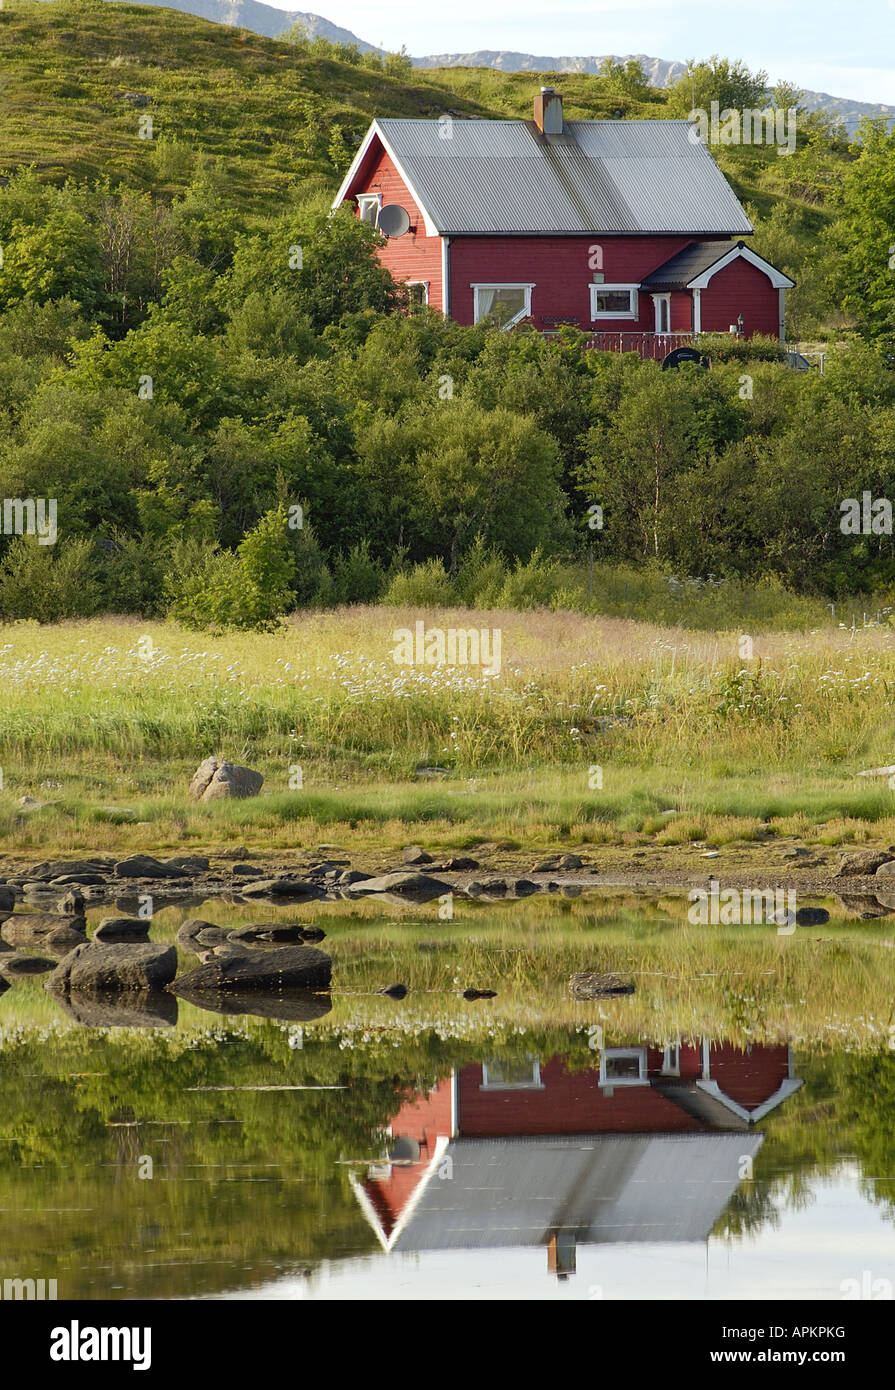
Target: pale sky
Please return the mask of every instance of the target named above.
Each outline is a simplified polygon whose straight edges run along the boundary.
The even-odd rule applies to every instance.
[[[752,69],[765,68],[772,83],[784,77],[802,87],[868,102],[895,104],[895,0],[753,0],[727,5],[715,0],[539,0],[453,0],[448,4],[421,5],[418,0],[386,0],[385,5],[373,5],[367,0],[304,0],[309,10],[369,41],[394,51],[405,45],[413,56],[485,49],[511,50],[543,56],[580,56],[633,53],[682,61],[716,54],[745,60]],[[278,8],[295,10],[294,0],[279,1]]]

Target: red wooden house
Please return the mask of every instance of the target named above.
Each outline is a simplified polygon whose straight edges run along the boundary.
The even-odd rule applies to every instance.
[[[707,1240],[764,1139],[755,1126],[800,1087],[788,1046],[754,1045],[748,1050],[706,1040],[696,1045],[606,1047],[590,1069],[570,1070],[560,1055],[543,1061],[533,1056],[468,1065],[437,1081],[429,1092],[410,1096],[391,1120],[390,1157],[352,1182],[360,1205],[386,1252],[545,1245],[551,1273],[572,1273],[577,1243]]]
[[[415,297],[466,325],[486,319],[505,329],[525,321],[544,333],[567,323],[589,332],[595,346],[631,349],[656,357],[706,331],[784,336],[784,293],[794,283],[742,241],[754,230],[706,146],[693,140],[694,128],[686,121],[646,120],[564,121],[561,95],[543,87],[534,100],[534,120],[374,120],[332,205],[353,201],[361,218],[377,225],[389,238],[379,255],[396,279],[411,285]]]

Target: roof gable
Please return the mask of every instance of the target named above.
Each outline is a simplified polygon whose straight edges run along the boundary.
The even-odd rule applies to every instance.
[[[713,276],[738,259],[742,258],[766,275],[774,288],[792,288],[795,283],[775,267],[741,242],[734,243],[702,242],[687,247],[651,273],[643,282],[643,288],[653,290],[688,289],[706,289]]]
[[[566,121],[561,136],[544,136],[533,121],[455,120],[447,127],[437,121],[386,119],[374,122],[334,202],[334,207],[363,188],[360,179],[372,142],[378,139],[394,160],[424,214],[429,234],[636,234],[732,235],[752,232],[752,226],[706,146],[691,141],[692,126],[687,121]]]

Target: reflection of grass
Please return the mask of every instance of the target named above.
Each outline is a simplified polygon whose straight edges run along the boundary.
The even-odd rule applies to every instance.
[[[720,841],[754,836],[764,819],[836,840],[864,836],[868,823],[883,841],[895,839],[895,799],[886,781],[856,781],[856,770],[890,760],[893,638],[888,629],[753,635],[754,659],[740,658],[737,631],[708,634],[574,614],[448,611],[424,615],[428,624],[501,627],[503,664],[499,677],[485,678],[478,669],[399,668],[391,661],[393,630],[419,618],[417,611],[379,608],[301,615],[278,633],[198,638],[171,625],[112,620],[7,628],[0,653],[0,832],[10,847],[100,848],[238,842],[286,847],[306,837],[354,833],[360,843],[395,843],[413,833],[433,842],[478,834],[552,843],[559,837],[623,842],[626,834],[660,832],[663,844],[679,843],[694,834]],[[199,807],[186,801],[187,782],[199,759],[211,750],[256,765],[267,778],[261,797],[240,804]],[[56,805],[22,816],[15,804],[23,792]],[[415,781],[419,763],[446,767],[445,780]],[[289,790],[294,765],[302,767],[303,787]],[[141,658],[140,638],[152,639],[152,658]],[[602,787],[591,785],[594,766],[602,770]]]
[[[599,1021],[615,1043],[647,1037],[662,1043],[681,1037],[726,1037],[740,1044],[787,1039],[819,1046],[879,1047],[888,1037],[895,980],[895,953],[886,946],[890,933],[885,924],[845,922],[841,915],[820,928],[797,928],[792,936],[779,936],[774,927],[694,927],[687,922],[687,902],[682,898],[609,893],[577,900],[540,899],[488,907],[457,900],[453,922],[439,921],[436,906],[381,909],[372,903],[255,908],[209,903],[198,909],[166,909],[153,919],[153,940],[172,940],[182,919],[197,915],[226,925],[261,920],[320,922],[328,934],[324,947],[334,959],[333,1013],[306,1028],[315,1036],[338,1035],[344,1046],[395,1044],[400,1038],[434,1029],[446,1036],[509,1038],[521,1028],[586,1027]],[[0,1025],[68,1026],[39,980],[21,980],[0,1001]],[[637,987],[635,995],[585,1004],[570,999],[567,976],[581,969],[632,973]],[[180,1030],[191,1034],[211,1027],[214,1017],[190,1005],[180,1004]],[[372,992],[397,981],[410,986],[411,994],[399,1004]],[[466,987],[497,989],[496,1000],[469,1004],[459,996]],[[248,1017],[238,1024],[249,1031],[266,1026]],[[181,969],[191,969],[197,959],[182,952]]]

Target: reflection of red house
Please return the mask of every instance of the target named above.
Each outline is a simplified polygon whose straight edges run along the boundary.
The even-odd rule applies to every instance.
[[[569,1272],[577,1240],[693,1240],[707,1237],[763,1141],[753,1126],[802,1084],[793,1074],[789,1047],[755,1045],[749,1051],[705,1041],[699,1046],[604,1048],[588,1070],[569,1070],[563,1057],[507,1059],[469,1065],[438,1081],[428,1094],[410,1097],[391,1120],[392,1158],[372,1168],[363,1182],[353,1182],[359,1200],[386,1250],[546,1243],[555,1272]]]

